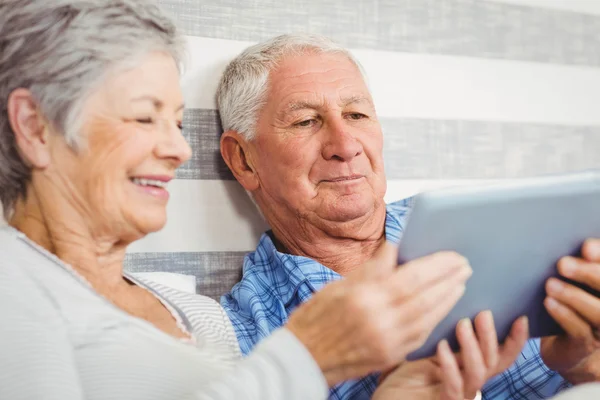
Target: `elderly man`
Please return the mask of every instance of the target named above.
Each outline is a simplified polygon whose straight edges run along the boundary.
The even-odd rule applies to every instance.
[[[386,181],[382,157],[383,137],[371,96],[359,65],[349,52],[326,39],[317,37],[284,35],[248,48],[228,66],[220,83],[217,97],[224,131],[221,140],[221,153],[237,180],[251,195],[272,229],[262,236],[256,251],[246,255],[242,280],[221,301],[233,322],[243,352],[247,353],[263,338],[286,322],[289,314],[328,282],[339,279],[364,264],[385,240],[398,242],[411,205],[411,198],[385,205]],[[547,287],[546,308],[569,334],[540,341],[530,341],[513,367],[487,383],[483,394],[486,399],[524,398],[546,398],[573,384],[597,380],[600,375],[600,338],[596,329],[600,324],[600,301],[573,286],[550,280]],[[559,271],[563,275],[600,289],[600,241],[589,240],[584,246],[581,259],[565,258],[559,262]],[[347,382],[331,390],[331,399],[368,398],[375,389],[376,377],[370,376],[358,381]]]

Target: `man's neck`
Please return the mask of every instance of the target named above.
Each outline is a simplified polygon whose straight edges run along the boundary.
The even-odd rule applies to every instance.
[[[295,255],[311,258],[341,275],[346,275],[362,265],[373,256],[376,251],[385,240],[385,223],[386,213],[385,204],[382,204],[370,215],[355,221],[334,224],[328,223],[317,226],[306,221],[296,221],[285,224],[269,221],[272,228],[276,246],[279,251]],[[296,229],[289,229],[291,225]]]
[[[94,287],[108,289],[123,285],[123,262],[125,254],[125,246],[119,244],[116,239],[92,234],[94,230],[84,221],[89,220],[78,213],[64,201],[55,197],[56,200],[47,202],[38,198],[33,192],[28,194],[27,199],[17,202],[14,213],[10,221],[10,225],[22,232],[31,240],[51,253],[57,256],[60,260],[69,265],[90,282]]]

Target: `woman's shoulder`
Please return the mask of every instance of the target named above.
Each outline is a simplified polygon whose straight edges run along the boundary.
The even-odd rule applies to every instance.
[[[65,269],[57,258],[50,254],[27,238],[23,233],[9,226],[2,226],[0,230],[0,280],[6,285],[16,285],[28,283],[38,288],[42,292],[53,292],[52,288],[64,289],[65,285],[74,287],[79,286],[70,272]]]
[[[0,257],[0,264],[3,268],[10,271],[21,270],[30,266],[42,263],[52,264],[53,260],[49,259],[39,247],[32,242],[21,232],[7,225],[4,225],[0,227],[0,253],[3,257]]]
[[[19,241],[18,231],[11,227],[7,225],[0,218],[0,254],[10,256],[18,250],[15,246]],[[0,260],[4,260],[6,257],[2,257]]]
[[[33,282],[28,271],[28,267],[32,264],[36,262],[37,255],[35,251],[28,246],[20,239],[19,232],[12,228],[7,226],[1,226],[0,231],[0,287],[9,286],[18,286]]]
[[[12,228],[0,227],[0,308],[2,312],[3,318],[10,318],[11,315],[21,320],[28,319],[36,319],[40,322],[47,321],[57,322],[61,320],[59,311],[55,308],[55,303],[51,297],[51,291],[47,290],[46,284],[53,284],[43,276],[36,276],[36,270],[41,275],[47,272],[48,268],[42,268],[40,263],[45,261],[39,257],[36,251],[19,239],[18,232]]]

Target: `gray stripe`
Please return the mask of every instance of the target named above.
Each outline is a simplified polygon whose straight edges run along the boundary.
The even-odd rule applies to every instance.
[[[470,121],[404,119],[382,119],[385,140],[384,153],[387,177],[391,179],[449,179],[510,178],[573,171],[591,168],[600,168],[598,153],[600,146],[600,126],[582,127],[537,124]],[[216,110],[191,109],[186,111],[184,122],[186,135],[194,151],[192,159],[178,170],[178,179],[234,179],[219,154],[219,138],[221,130]]]
[[[197,109],[186,109],[184,113],[183,125],[184,127],[184,135],[188,141],[193,151],[191,159],[177,170],[176,176],[180,179],[229,180],[234,179],[229,169],[222,159],[220,152],[220,137],[222,130],[218,113],[216,110]]]
[[[124,265],[126,270],[130,272],[170,272],[196,276],[197,293],[216,299],[227,292],[240,280],[243,260],[245,252],[181,252],[177,253],[131,253],[126,256]]]
[[[388,177],[397,179],[408,178],[442,179],[467,178],[516,178],[544,174],[567,172],[600,167],[600,158],[597,153],[600,146],[600,126],[586,127],[561,126],[537,124],[442,120],[425,120],[404,119],[382,121],[385,134],[384,155]]]
[[[177,0],[157,0],[175,18],[180,29],[187,35],[246,41],[260,41],[278,34],[293,32],[310,32],[326,35],[351,48],[365,48],[420,53],[428,53],[577,65],[600,66],[600,17],[585,14],[475,0],[299,0],[263,2],[257,1],[222,0],[213,2]]]

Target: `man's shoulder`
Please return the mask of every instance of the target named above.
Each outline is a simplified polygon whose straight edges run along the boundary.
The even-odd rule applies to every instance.
[[[284,302],[278,289],[278,280],[272,275],[277,272],[268,270],[273,266],[266,260],[257,255],[258,251],[246,255],[244,262],[244,272],[240,281],[226,294],[221,297],[220,303],[227,314],[235,330],[242,354],[248,354],[254,346],[257,343],[286,322],[288,317]]]
[[[410,197],[386,204],[386,209],[387,213],[399,217],[403,217],[409,213],[413,206],[414,202],[414,197]]]
[[[274,267],[272,261],[269,257],[265,257],[261,253],[259,244],[259,249],[246,255],[243,262],[243,272],[240,281],[234,285],[232,289],[226,294],[221,297],[220,303],[229,315],[245,316],[250,317],[261,312],[266,307],[273,307],[274,303],[278,302],[277,293],[275,289],[276,283]]]
[[[247,253],[244,257],[242,265],[242,273],[240,281],[234,287],[234,289],[243,290],[255,290],[260,286],[269,285],[274,278],[274,270],[277,263],[275,251],[265,242],[265,233],[254,251]]]
[[[408,217],[413,205],[413,198],[409,197],[386,205],[386,217],[385,228],[387,240],[397,244],[400,240]]]

